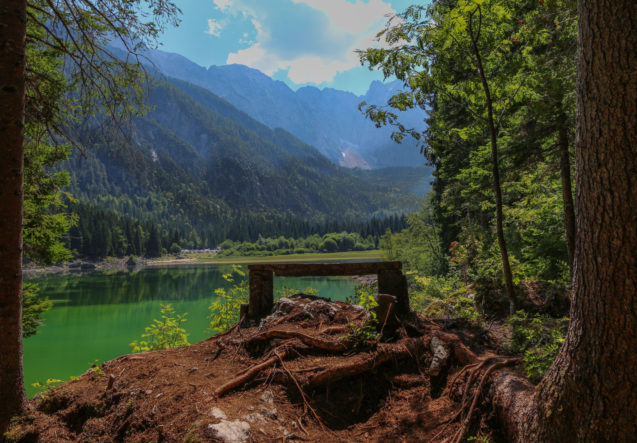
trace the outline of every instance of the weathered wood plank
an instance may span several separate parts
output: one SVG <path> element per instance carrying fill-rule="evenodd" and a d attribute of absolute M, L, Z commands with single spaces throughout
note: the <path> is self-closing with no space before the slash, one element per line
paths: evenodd
<path fill-rule="evenodd" d="M 254 320 L 259 320 L 265 317 L 271 313 L 273 306 L 273 273 L 269 271 L 249 270 L 249 286 L 250 290 L 249 297 L 248 318 Z"/>
<path fill-rule="evenodd" d="M 407 282 L 406 278 L 400 270 L 381 270 L 378 274 L 378 290 L 380 294 L 388 294 L 396 297 L 397 303 L 395 312 L 400 318 L 408 314 L 410 310 Z"/>

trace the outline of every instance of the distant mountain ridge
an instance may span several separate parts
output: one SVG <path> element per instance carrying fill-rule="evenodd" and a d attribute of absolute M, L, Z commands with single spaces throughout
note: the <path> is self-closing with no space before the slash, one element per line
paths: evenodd
<path fill-rule="evenodd" d="M 147 56 L 158 70 L 168 77 L 173 77 L 205 88 L 227 101 L 256 120 L 273 129 L 282 128 L 306 143 L 315 147 L 336 164 L 348 167 L 358 167 L 364 169 L 397 166 L 422 166 L 425 162 L 414 139 L 406 138 L 401 145 L 390 140 L 392 129 L 387 127 L 377 128 L 358 111 L 359 102 L 381 105 L 402 86 L 399 80 L 385 84 L 377 81 L 373 82 L 365 96 L 357 96 L 353 93 L 327 88 L 321 90 L 315 87 L 307 86 L 294 91 L 281 81 L 276 81 L 257 70 L 241 65 L 212 66 L 206 69 L 180 55 L 156 50 L 148 52 Z M 406 126 L 424 128 L 425 113 L 419 109 L 402 113 L 401 119 Z"/>
<path fill-rule="evenodd" d="M 283 129 L 271 129 L 207 90 L 184 81 L 167 78 L 154 78 L 148 88 L 147 103 L 151 110 L 144 116 L 133 119 L 130 139 L 123 142 L 105 140 L 93 143 L 85 159 L 77 158 L 78 165 L 63 165 L 71 173 L 71 193 L 97 207 L 172 227 L 192 226 L 196 229 L 223 230 L 234 215 L 240 212 L 256 214 L 266 211 L 310 219 L 364 220 L 374 215 L 378 217 L 415 210 L 420 199 L 408 189 L 421 178 L 418 174 L 399 188 L 387 184 L 384 179 L 374 179 L 376 171 L 367 171 L 364 177 L 332 163 L 315 148 L 301 141 Z M 91 128 L 85 129 L 87 136 L 91 136 Z"/>

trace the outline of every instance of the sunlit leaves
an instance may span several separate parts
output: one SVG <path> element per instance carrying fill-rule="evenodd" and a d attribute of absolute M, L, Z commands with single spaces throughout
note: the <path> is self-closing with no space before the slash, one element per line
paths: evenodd
<path fill-rule="evenodd" d="M 145 328 L 145 332 L 141 336 L 144 340 L 136 340 L 131 343 L 132 352 L 142 352 L 186 346 L 190 344 L 187 339 L 188 335 L 182 325 L 187 321 L 186 314 L 177 314 L 171 304 L 161 304 L 161 320 L 154 319 L 152 323 Z"/>

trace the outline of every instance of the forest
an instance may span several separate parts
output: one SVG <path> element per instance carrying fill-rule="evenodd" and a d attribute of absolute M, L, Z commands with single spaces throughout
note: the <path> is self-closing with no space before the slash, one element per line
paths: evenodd
<path fill-rule="evenodd" d="M 0 396 L 11 400 L 0 406 L 0 431 L 8 427 L 9 417 L 25 408 L 21 375 L 22 283 L 20 269 L 25 259 L 47 264 L 67 260 L 74 254 L 94 258 L 129 255 L 158 256 L 169 251 L 221 244 L 223 256 L 382 248 L 389 260 L 401 261 L 407 280 L 411 307 L 422 315 L 484 331 L 497 323 L 511 332 L 504 352 L 519 357 L 523 374 L 496 371 L 518 359 L 499 360 L 483 372 L 468 416 L 449 441 L 464 441 L 475 404 L 492 372 L 490 400 L 507 441 L 630 441 L 636 431 L 634 417 L 637 365 L 635 299 L 635 96 L 635 23 L 637 7 L 629 1 L 608 4 L 591 0 L 436 0 L 427 5 L 413 5 L 390 20 L 377 37 L 388 44 L 357 51 L 362 64 L 404 84 L 384 105 L 359 104 L 360 111 L 378 126 L 392 126 L 394 141 L 414 138 L 433 171 L 432 188 L 418 211 L 406 215 L 380 212 L 364 220 L 356 210 L 375 207 L 374 198 L 385 188 L 361 189 L 362 207 L 323 208 L 327 201 L 365 173 L 328 172 L 335 179 L 322 188 L 318 173 L 323 164 L 306 169 L 297 158 L 286 163 L 295 174 L 287 181 L 270 175 L 265 159 L 259 177 L 245 175 L 240 161 L 220 161 L 244 180 L 232 191 L 235 200 L 246 197 L 239 190 L 270 182 L 273 190 L 290 189 L 289 206 L 298 205 L 295 211 L 246 203 L 247 209 L 239 209 L 222 198 L 207 206 L 199 199 L 222 186 L 210 170 L 182 188 L 160 177 L 179 177 L 180 168 L 152 169 L 154 152 L 116 151 L 123 158 L 140 158 L 142 180 L 133 184 L 118 175 L 121 168 L 99 158 L 110 147 L 98 146 L 93 154 L 74 135 L 95 124 L 95 113 L 144 128 L 135 115 L 142 108 L 145 89 L 122 86 L 152 84 L 139 63 L 125 63 L 99 47 L 99 36 L 115 31 L 128 39 L 152 43 L 162 27 L 174 22 L 178 9 L 171 1 L 157 0 L 150 24 L 116 0 L 106 12 L 74 0 L 59 7 L 46 2 L 9 0 L 26 26 L 7 26 L 17 36 L 26 35 L 25 57 L 14 50 L 0 53 L 0 85 L 18 83 L 21 88 L 2 87 L 0 118 L 0 134 L 7 142 L 8 165 L 2 165 L 0 258 L 1 264 L 0 319 L 8 332 L 1 338 Z M 244 164 L 255 145 L 279 156 L 286 146 L 302 146 L 287 136 L 279 146 L 263 128 L 253 133 L 234 126 Z M 306 390 L 283 364 L 290 349 L 277 347 L 246 373 L 276 363 L 296 384 L 307 416 Z M 408 127 L 400 119 L 400 112 L 415 107 L 428 113 L 422 127 Z M 465 396 L 486 360 L 466 365 L 468 379 L 459 414 L 465 409 Z M 74 148 L 88 161 L 86 170 L 64 170 Z M 305 337 L 302 344 L 340 353 L 344 346 Z M 367 330 L 368 323 L 349 333 L 361 342 L 382 338 Z M 67 189 L 81 182 L 96 185 L 79 198 Z M 405 350 L 379 341 L 377 357 L 386 348 L 405 359 Z M 320 211 L 312 212 L 301 196 L 309 188 Z M 62 39 L 46 27 L 49 19 L 63 24 Z M 176 89 L 160 85 L 155 94 L 177 94 Z M 33 302 L 34 287 L 24 286 L 25 300 Z M 306 163 L 321 162 L 303 146 Z M 404 322 L 405 340 L 417 328 Z M 180 224 L 186 215 L 195 214 L 191 224 Z M 167 211 L 178 200 L 182 212 Z M 113 196 L 100 196 L 102 188 L 113 190 Z M 10 64 L 25 65 L 27 70 L 9 69 Z M 216 123 L 216 113 L 200 119 Z M 196 198 L 179 197 L 196 189 Z M 188 146 L 182 152 L 199 159 Z M 263 349 L 249 342 L 245 349 Z M 191 103 L 180 96 L 175 103 Z"/>
<path fill-rule="evenodd" d="M 268 246 L 261 249 L 271 251 L 280 250 L 298 253 L 323 250 L 332 250 L 331 246 L 321 247 L 326 239 L 314 240 L 331 233 L 337 238 L 339 247 L 333 250 L 363 250 L 377 247 L 381 236 L 388 230 L 397 232 L 406 227 L 408 217 L 395 215 L 382 218 L 373 217 L 367 221 L 353 220 L 326 220 L 322 223 L 316 220 L 309 220 L 290 214 L 281 214 L 276 212 L 242 213 L 227 216 L 208 224 L 208 229 L 198 230 L 190 226 L 176 226 L 169 230 L 158 223 L 142 222 L 128 215 L 104 209 L 97 209 L 92 205 L 80 202 L 69 205 L 67 214 L 76 219 L 76 223 L 58 240 L 60 251 L 72 252 L 73 256 L 97 259 L 107 257 L 139 256 L 156 257 L 170 253 L 178 253 L 183 249 L 203 249 L 220 245 L 227 256 L 230 249 L 245 255 L 252 255 L 248 251 L 260 249 L 249 246 L 255 243 Z M 347 232 L 352 239 L 351 247 L 341 245 L 341 236 L 336 232 Z M 278 247 L 269 247 L 273 240 Z M 279 248 L 280 237 L 285 238 Z"/>

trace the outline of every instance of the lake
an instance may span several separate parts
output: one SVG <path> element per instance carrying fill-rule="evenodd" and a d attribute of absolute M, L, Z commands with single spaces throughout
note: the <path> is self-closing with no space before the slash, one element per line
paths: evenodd
<path fill-rule="evenodd" d="M 231 273 L 232 267 L 225 265 L 193 265 L 169 267 L 151 267 L 132 272 L 119 271 L 48 275 L 27 280 L 40 284 L 40 295 L 49 297 L 54 303 L 53 308 L 44 315 L 44 325 L 39 328 L 37 334 L 24 340 L 24 373 L 27 396 L 33 396 L 37 391 L 32 385 L 36 381 L 45 382 L 47 378 L 66 380 L 71 376 L 85 372 L 91 364 L 100 363 L 131 352 L 130 342 L 140 338 L 145 329 L 155 318 L 160 319 L 160 304 L 171 303 L 178 313 L 188 313 L 185 325 L 191 344 L 213 335 L 208 329 L 208 305 L 215 299 L 214 290 L 220 287 L 226 288 L 230 286 L 222 277 L 223 273 Z M 342 300 L 353 293 L 357 282 L 348 277 L 274 277 L 275 293 L 285 287 L 299 291 L 308 287 L 318 288 L 318 295 L 336 300 Z"/>

